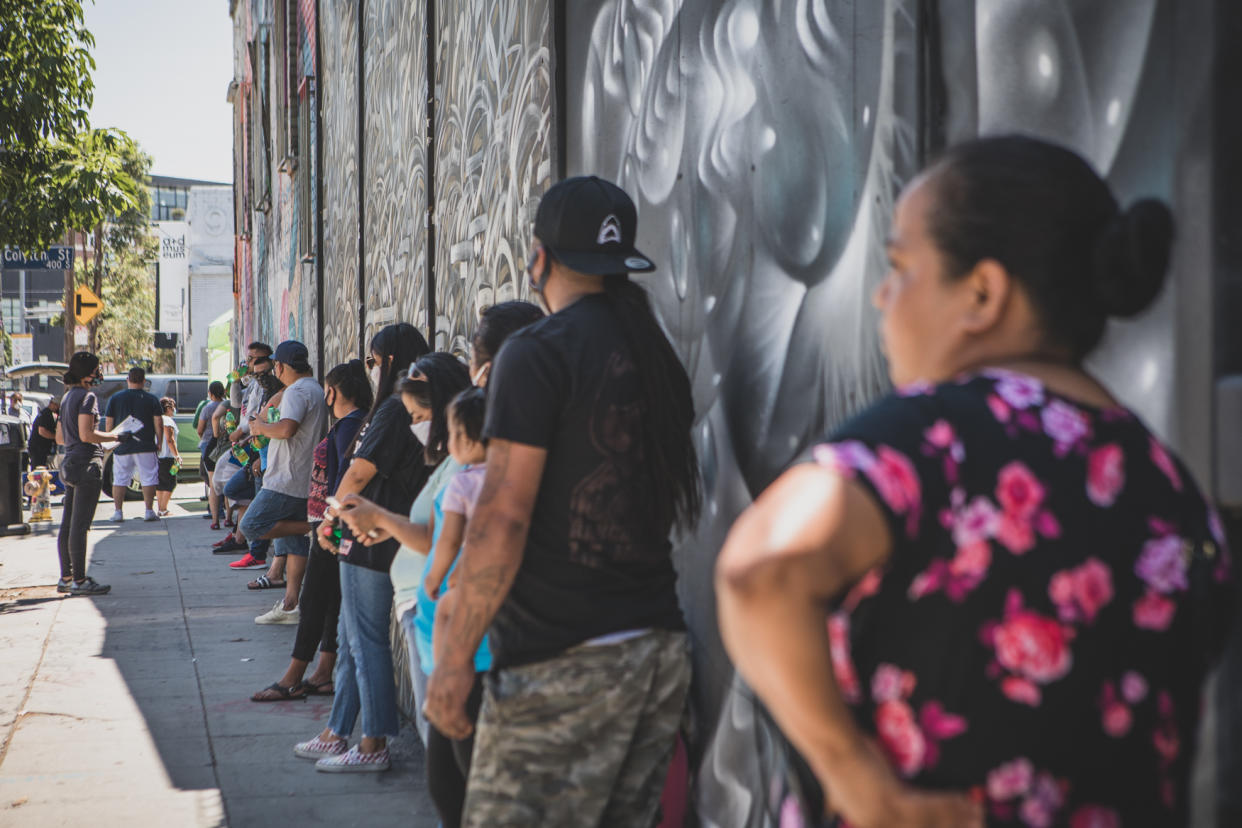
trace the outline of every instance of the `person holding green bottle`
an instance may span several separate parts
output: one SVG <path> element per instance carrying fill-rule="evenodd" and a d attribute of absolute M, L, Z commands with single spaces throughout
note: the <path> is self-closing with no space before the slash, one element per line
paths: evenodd
<path fill-rule="evenodd" d="M 166 397 L 160 400 L 163 414 L 159 426 L 158 478 L 156 488 L 157 513 L 160 518 L 168 515 L 171 496 L 176 486 L 176 479 L 181 463 L 181 458 L 177 442 L 177 434 L 178 428 L 173 416 L 176 410 L 176 404 L 174 398 Z"/>

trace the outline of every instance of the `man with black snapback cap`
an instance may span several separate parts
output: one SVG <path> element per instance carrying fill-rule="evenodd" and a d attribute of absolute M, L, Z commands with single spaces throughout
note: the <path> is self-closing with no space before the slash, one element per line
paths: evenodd
<path fill-rule="evenodd" d="M 592 176 L 561 181 L 543 197 L 537 215 L 528 278 L 552 313 L 511 336 L 495 359 L 489 385 L 487 475 L 468 532 L 455 586 L 442 597 L 435 624 L 436 663 L 424 712 L 440 731 L 458 740 L 472 732 L 464 703 L 474 679 L 472 655 L 488 626 L 495 660 L 479 713 L 463 825 L 652 825 L 690 683 L 687 636 L 675 589 L 669 532 L 694 525 L 702 497 L 690 432 L 694 414 L 689 379 L 651 309 L 645 290 L 629 280 L 628 271 L 653 271 L 650 260 L 634 248 L 637 209 L 622 189 Z"/>

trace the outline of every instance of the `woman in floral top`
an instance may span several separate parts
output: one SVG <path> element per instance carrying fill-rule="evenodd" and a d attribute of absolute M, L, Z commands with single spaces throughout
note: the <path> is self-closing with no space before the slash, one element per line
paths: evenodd
<path fill-rule="evenodd" d="M 1034 139 L 1006 136 L 959 146 L 912 184 L 897 204 L 889 247 L 891 270 L 875 295 L 891 374 L 899 391 L 845 425 L 766 491 L 734 527 L 717 568 L 721 632 L 734 662 L 814 773 L 837 817 L 853 826 L 1001 824 L 1106 828 L 1135 824 L 1184 825 L 1202 682 L 1228 629 L 1231 573 L 1221 525 L 1186 469 L 1152 433 L 1080 367 L 1102 336 L 1107 316 L 1132 316 L 1151 304 L 1163 285 L 1173 230 L 1168 208 L 1148 200 L 1121 211 L 1105 184 L 1076 154 Z M 791 800 L 782 811 L 791 821 L 816 822 Z"/>

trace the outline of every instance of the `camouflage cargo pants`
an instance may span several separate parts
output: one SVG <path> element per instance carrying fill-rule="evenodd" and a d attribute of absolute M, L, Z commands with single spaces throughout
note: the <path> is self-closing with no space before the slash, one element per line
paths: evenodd
<path fill-rule="evenodd" d="M 678 727 L 682 719 L 691 674 L 686 633 L 655 630 L 632 639 L 602 646 L 577 646 L 550 660 L 497 671 L 488 676 L 477 727 L 463 820 L 465 826 L 622 826 L 632 828 L 654 825 Z"/>

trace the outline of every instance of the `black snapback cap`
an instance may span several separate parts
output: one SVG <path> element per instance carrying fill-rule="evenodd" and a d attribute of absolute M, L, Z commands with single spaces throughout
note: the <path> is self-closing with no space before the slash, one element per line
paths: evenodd
<path fill-rule="evenodd" d="M 560 261 L 573 270 L 586 274 L 607 275 L 629 272 L 649 272 L 656 269 L 654 264 L 634 246 L 637 224 L 636 207 L 625 191 L 613 183 L 594 176 L 568 178 L 552 186 L 543 197 L 536 213 L 534 232 L 542 244 Z"/>

